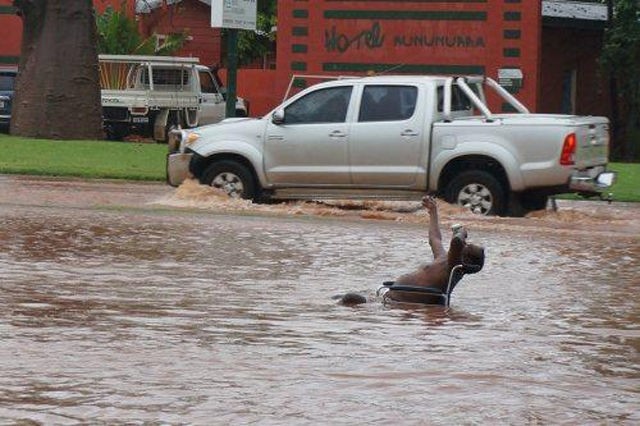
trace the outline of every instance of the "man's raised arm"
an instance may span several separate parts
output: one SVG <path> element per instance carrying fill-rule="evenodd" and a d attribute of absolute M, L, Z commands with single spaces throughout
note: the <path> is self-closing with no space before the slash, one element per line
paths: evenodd
<path fill-rule="evenodd" d="M 430 216 L 429 229 L 429 242 L 435 259 L 447 254 L 442 243 L 442 237 L 439 224 L 437 201 L 431 196 L 423 197 L 422 204 L 427 210 Z"/>

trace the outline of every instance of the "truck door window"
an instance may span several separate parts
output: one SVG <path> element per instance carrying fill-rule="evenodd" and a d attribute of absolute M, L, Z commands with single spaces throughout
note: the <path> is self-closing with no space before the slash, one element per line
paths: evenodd
<path fill-rule="evenodd" d="M 364 89 L 359 114 L 358 122 L 385 121 L 394 121 L 405 120 L 411 117 L 415 111 L 417 95 L 417 88 L 413 86 L 383 85 L 367 85 Z"/>
<path fill-rule="evenodd" d="M 219 93 L 216 86 L 210 73 L 206 71 L 199 71 L 199 74 L 201 90 L 204 93 Z"/>
<path fill-rule="evenodd" d="M 339 123 L 345 121 L 352 90 L 352 86 L 337 87 L 317 90 L 310 93 L 297 100 L 285 108 L 285 124 L 322 123 Z"/>

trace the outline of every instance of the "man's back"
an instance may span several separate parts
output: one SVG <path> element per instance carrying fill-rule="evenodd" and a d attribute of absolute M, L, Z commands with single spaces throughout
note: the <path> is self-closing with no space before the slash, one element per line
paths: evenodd
<path fill-rule="evenodd" d="M 448 281 L 450 270 L 448 263 L 448 258 L 446 254 L 435 259 L 433 263 L 420 266 L 418 269 L 413 272 L 400 276 L 396 281 L 397 284 L 406 285 L 430 287 L 438 288 L 444 291 Z"/>

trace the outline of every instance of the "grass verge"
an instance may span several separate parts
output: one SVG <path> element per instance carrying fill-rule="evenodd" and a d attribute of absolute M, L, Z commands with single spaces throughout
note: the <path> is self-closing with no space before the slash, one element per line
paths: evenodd
<path fill-rule="evenodd" d="M 102 178 L 161 181 L 165 179 L 165 160 L 167 149 L 165 144 L 98 141 L 58 141 L 22 138 L 0 134 L 0 173 L 54 176 L 68 176 L 88 178 Z M 615 201 L 640 202 L 640 163 L 610 163 L 609 168 L 618 172 L 618 181 L 611 189 Z M 562 198 L 575 198 L 572 194 Z"/>
<path fill-rule="evenodd" d="M 89 178 L 101 178 L 143 180 L 165 180 L 165 158 L 167 151 L 166 145 L 151 143 L 140 143 L 97 141 L 59 141 L 23 138 L 5 135 L 0 135 L 0 173 L 57 176 L 69 176 Z"/>
<path fill-rule="evenodd" d="M 640 164 L 636 163 L 610 163 L 609 169 L 617 172 L 618 174 L 616 183 L 612 187 L 610 191 L 613 193 L 613 199 L 616 201 L 640 202 Z"/>

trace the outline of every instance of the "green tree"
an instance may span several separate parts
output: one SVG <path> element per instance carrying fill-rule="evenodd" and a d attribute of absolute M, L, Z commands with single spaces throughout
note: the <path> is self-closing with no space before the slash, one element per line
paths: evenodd
<path fill-rule="evenodd" d="M 608 0 L 609 10 L 613 12 L 605 36 L 605 40 L 600 59 L 600 63 L 604 71 L 608 73 L 612 80 L 612 93 L 615 111 L 619 105 L 619 119 L 624 128 L 618 129 L 618 113 L 614 114 L 614 120 L 615 133 L 622 143 L 618 145 L 619 150 L 613 152 L 614 156 L 630 162 L 640 154 L 638 147 L 639 143 L 634 144 L 634 140 L 640 138 L 640 13 L 637 0 Z"/>
<path fill-rule="evenodd" d="M 277 0 L 259 0 L 257 7 L 257 22 L 255 31 L 240 31 L 238 35 L 238 59 L 240 64 L 246 65 L 264 57 L 274 50 L 274 45 L 276 36 L 277 12 Z"/>
<path fill-rule="evenodd" d="M 127 15 L 126 10 L 126 5 L 123 1 L 119 11 L 109 6 L 102 15 L 97 16 L 96 21 L 98 32 L 98 52 L 102 54 L 169 55 L 174 53 L 182 47 L 186 41 L 187 37 L 186 33 L 178 33 L 170 34 L 160 45 L 156 35 L 145 38 L 139 33 L 138 26 L 135 20 Z"/>

